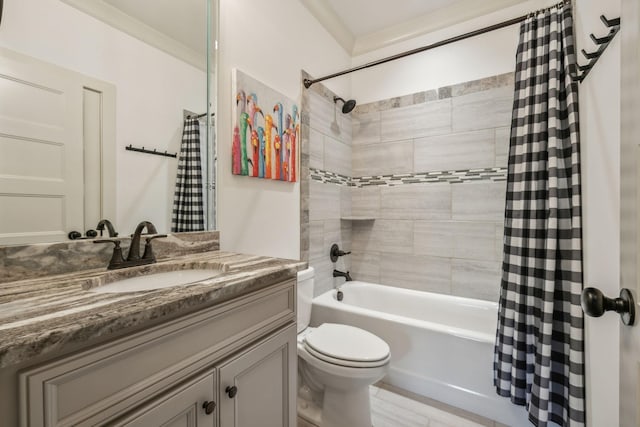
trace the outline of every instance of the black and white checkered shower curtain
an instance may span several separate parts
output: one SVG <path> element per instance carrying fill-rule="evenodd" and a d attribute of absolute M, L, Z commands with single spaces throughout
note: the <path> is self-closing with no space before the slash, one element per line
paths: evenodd
<path fill-rule="evenodd" d="M 193 231 L 200 231 L 204 229 L 203 193 L 200 146 L 200 125 L 198 119 L 192 118 L 185 118 L 181 147 L 179 157 L 172 214 L 172 232 Z"/>
<path fill-rule="evenodd" d="M 511 128 L 505 220 L 503 269 L 494 360 L 494 381 L 498 394 L 509 397 L 514 404 L 527 405 L 530 421 L 536 426 L 546 426 L 552 422 L 564 426 L 585 426 L 584 323 L 580 302 L 582 286 L 581 204 L 577 83 L 572 80 L 576 67 L 571 6 L 566 4 L 538 13 L 522 23 L 517 57 L 515 97 Z"/>

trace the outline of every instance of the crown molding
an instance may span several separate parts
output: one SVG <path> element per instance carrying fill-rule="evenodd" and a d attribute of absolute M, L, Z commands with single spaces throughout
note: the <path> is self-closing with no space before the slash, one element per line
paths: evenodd
<path fill-rule="evenodd" d="M 452 5 L 418 17 L 403 23 L 372 33 L 357 38 L 351 52 L 353 57 L 359 55 L 410 39 L 484 15 L 524 2 L 521 0 L 486 0 L 482 1 L 472 0 L 463 0 Z"/>
<path fill-rule="evenodd" d="M 128 15 L 116 8 L 100 0 L 89 1 L 83 0 L 59 0 L 62 2 L 92 16 L 97 19 L 134 37 L 160 50 L 201 70 L 206 71 L 206 56 L 185 45 L 144 23 Z"/>
<path fill-rule="evenodd" d="M 442 8 L 430 13 L 422 15 L 408 21 L 371 33 L 356 38 L 326 0 L 299 0 L 307 9 L 347 52 L 353 57 L 407 40 L 487 14 L 521 3 L 527 0 L 465 0 L 459 1 L 450 6 Z"/>
<path fill-rule="evenodd" d="M 307 9 L 320 23 L 330 34 L 348 53 L 352 53 L 356 40 L 355 36 L 353 34 L 347 27 L 342 20 L 336 13 L 326 0 L 300 0 L 301 2 Z"/>

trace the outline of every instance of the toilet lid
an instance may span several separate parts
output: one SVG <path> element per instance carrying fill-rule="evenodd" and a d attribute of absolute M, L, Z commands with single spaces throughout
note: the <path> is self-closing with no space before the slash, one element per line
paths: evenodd
<path fill-rule="evenodd" d="M 376 362 L 388 360 L 390 351 L 388 344 L 383 340 L 371 333 L 362 329 L 347 325 L 337 324 L 325 323 L 309 333 L 305 338 L 305 345 L 315 353 L 319 353 L 333 360 L 355 362 Z"/>

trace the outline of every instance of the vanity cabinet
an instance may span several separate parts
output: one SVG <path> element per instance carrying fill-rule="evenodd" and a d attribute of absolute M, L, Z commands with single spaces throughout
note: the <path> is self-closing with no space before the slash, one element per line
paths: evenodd
<path fill-rule="evenodd" d="M 116 424 L 128 427 L 169 426 L 174 427 L 215 427 L 215 412 L 216 406 L 214 397 L 215 379 L 213 372 L 181 385 L 177 386 L 169 392 L 152 401 Z"/>
<path fill-rule="evenodd" d="M 18 377 L 20 396 L 20 423 L 21 427 L 119 425 L 134 426 L 168 425 L 173 426 L 295 426 L 296 363 L 295 280 L 290 280 L 176 319 L 137 333 L 20 372 Z"/>
<path fill-rule="evenodd" d="M 220 427 L 279 427 L 296 425 L 296 409 L 294 401 L 289 397 L 296 394 L 296 373 L 288 371 L 290 366 L 295 366 L 297 356 L 296 341 L 296 326 L 291 326 L 285 332 L 267 340 L 221 365 L 219 369 L 220 383 L 219 411 L 220 411 Z"/>

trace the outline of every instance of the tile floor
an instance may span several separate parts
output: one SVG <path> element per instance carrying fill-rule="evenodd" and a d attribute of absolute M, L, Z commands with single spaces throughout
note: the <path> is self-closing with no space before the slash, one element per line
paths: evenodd
<path fill-rule="evenodd" d="M 507 427 L 502 424 L 431 399 L 427 398 L 385 384 L 379 383 L 371 387 L 371 402 L 373 427 Z M 299 418 L 297 427 L 316 427 Z"/>

